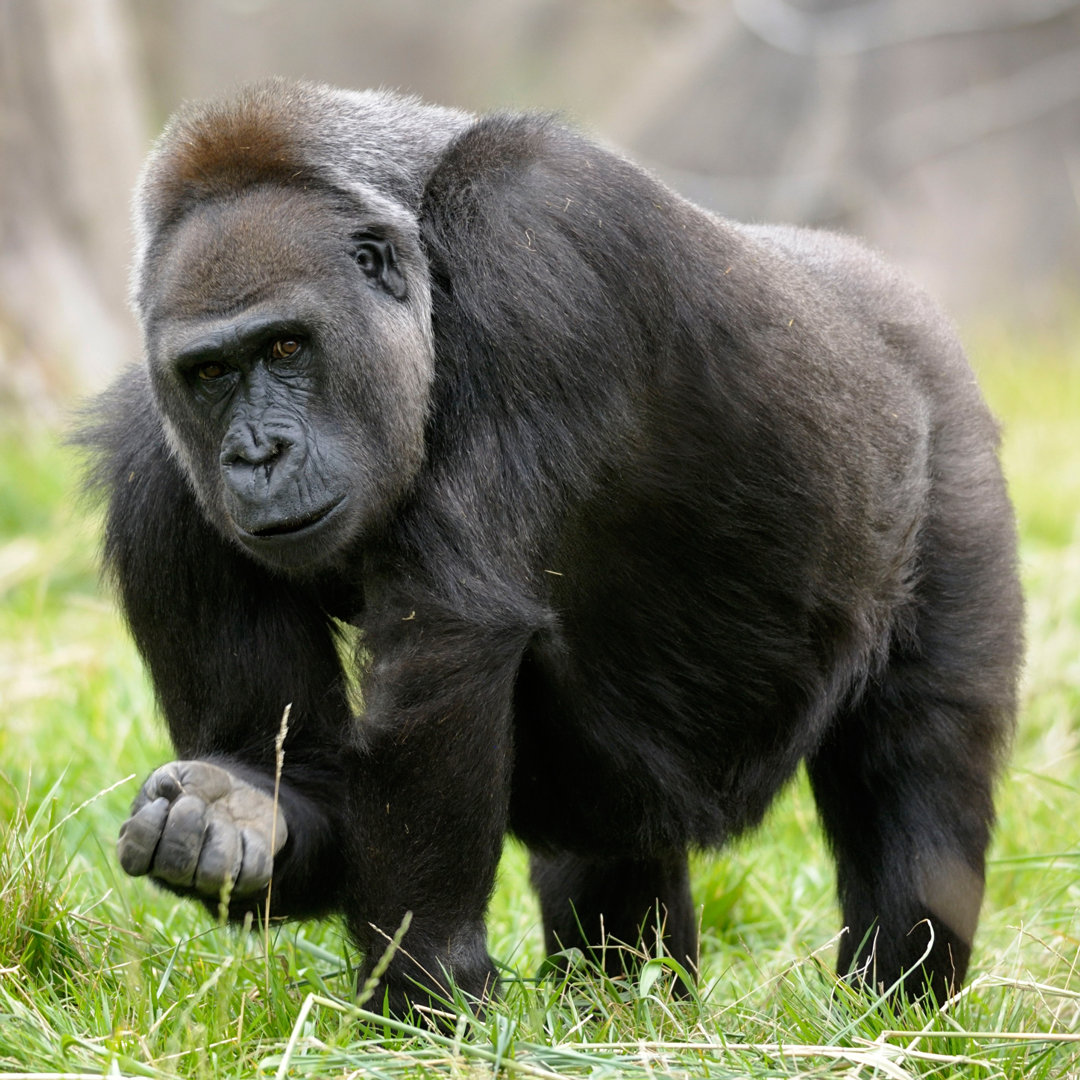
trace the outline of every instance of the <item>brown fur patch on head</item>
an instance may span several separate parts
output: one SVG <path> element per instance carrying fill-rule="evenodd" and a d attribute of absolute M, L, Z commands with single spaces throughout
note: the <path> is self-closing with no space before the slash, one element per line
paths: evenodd
<path fill-rule="evenodd" d="M 397 228 L 402 239 L 416 236 L 418 207 L 430 171 L 455 135 L 474 121 L 470 115 L 433 106 L 382 91 L 347 91 L 277 78 L 244 87 L 222 100 L 187 104 L 172 117 L 149 157 L 134 198 L 135 253 L 131 283 L 133 305 L 142 314 L 147 300 L 147 278 L 178 227 L 194 211 L 262 189 L 274 188 L 342 196 L 357 209 Z"/>
<path fill-rule="evenodd" d="M 199 105 L 180 112 L 167 127 L 145 177 L 144 195 L 160 226 L 175 221 L 194 205 L 256 186 L 271 184 L 301 185 L 317 181 L 317 172 L 306 158 L 300 135 L 305 124 L 291 95 L 254 88 L 230 102 L 227 108 L 215 103 Z"/>

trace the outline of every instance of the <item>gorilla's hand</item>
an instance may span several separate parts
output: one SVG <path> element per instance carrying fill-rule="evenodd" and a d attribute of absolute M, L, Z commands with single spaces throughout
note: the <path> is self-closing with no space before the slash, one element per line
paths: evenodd
<path fill-rule="evenodd" d="M 228 886 L 235 897 L 251 896 L 268 886 L 275 856 L 289 835 L 284 815 L 275 809 L 272 797 L 217 765 L 198 760 L 172 762 L 157 769 L 144 784 L 133 805 L 130 818 L 121 826 L 117 848 L 121 865 L 128 874 L 135 876 L 148 874 L 179 890 L 191 889 L 206 897 L 218 896 Z"/>

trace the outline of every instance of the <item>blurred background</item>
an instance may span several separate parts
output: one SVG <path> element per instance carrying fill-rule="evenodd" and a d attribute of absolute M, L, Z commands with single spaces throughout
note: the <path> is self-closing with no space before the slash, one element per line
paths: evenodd
<path fill-rule="evenodd" d="M 129 195 L 141 158 L 166 116 L 184 98 L 216 94 L 237 82 L 277 72 L 354 87 L 387 86 L 476 111 L 503 106 L 551 109 L 641 161 L 689 197 L 727 216 L 830 226 L 861 234 L 903 265 L 968 325 L 991 320 L 1021 327 L 1053 324 L 1071 309 L 1080 266 L 1080 0 L 393 0 L 0 0 L 0 408 L 46 420 L 136 355 L 139 347 L 125 302 Z"/>
<path fill-rule="evenodd" d="M 81 462 L 62 441 L 74 403 L 140 354 L 135 324 L 126 306 L 130 193 L 147 147 L 181 99 L 217 94 L 240 81 L 277 73 L 353 87 L 389 86 L 470 110 L 511 106 L 554 111 L 642 162 L 686 195 L 726 216 L 836 227 L 865 237 L 939 297 L 960 323 L 987 399 L 1003 424 L 1002 455 L 1019 521 L 1030 643 L 1016 746 L 1003 782 L 972 990 L 942 1029 L 988 1030 L 988 1041 L 948 1041 L 962 1059 L 925 1054 L 923 1019 L 884 1020 L 892 1028 L 914 1023 L 905 1075 L 970 1075 L 1068 1080 L 1080 1077 L 1080 1045 L 1043 1045 L 1039 1033 L 1080 1031 L 1080 303 L 1080 0 L 0 0 L 0 1073 L 27 1075 L 253 1076 L 286 1069 L 272 1054 L 295 1043 L 298 986 L 352 993 L 342 937 L 332 922 L 283 930 L 265 967 L 253 937 L 210 936 L 201 910 L 121 878 L 112 843 L 140 779 L 171 754 L 142 665 L 97 569 L 101 515 L 76 500 Z M 838 924 L 830 859 L 802 776 L 752 839 L 723 857 L 695 859 L 693 896 L 703 912 L 705 977 L 714 981 L 707 1032 L 743 1032 L 751 1042 L 883 1046 L 873 1010 L 853 1026 L 822 973 Z M 509 844 L 489 920 L 492 953 L 528 982 L 544 958 L 538 913 L 528 896 L 525 852 Z M 541 991 L 519 1030 L 517 1018 L 479 1038 L 484 1045 L 549 1041 L 551 1031 L 610 1039 L 606 1004 L 555 1018 Z M 368 1043 L 353 1056 L 325 1065 L 312 1048 L 308 1076 L 369 1071 Z M 840 1061 L 776 1062 L 769 1051 L 769 1075 L 834 1075 Z M 327 1011 L 315 1031 L 333 1048 L 347 1028 Z M 387 1075 L 421 1074 L 391 1046 Z"/>

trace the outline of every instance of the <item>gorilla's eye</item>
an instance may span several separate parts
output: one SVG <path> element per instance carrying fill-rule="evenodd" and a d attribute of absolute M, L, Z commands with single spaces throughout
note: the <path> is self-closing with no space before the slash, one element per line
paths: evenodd
<path fill-rule="evenodd" d="M 280 339 L 275 341 L 271 347 L 270 354 L 272 359 L 277 360 L 283 360 L 293 357 L 300 349 L 300 343 L 294 339 Z"/>
<path fill-rule="evenodd" d="M 212 381 L 220 378 L 225 375 L 226 369 L 223 364 L 216 362 L 210 361 L 197 366 L 195 370 L 196 375 L 200 380 L 207 381 Z"/>

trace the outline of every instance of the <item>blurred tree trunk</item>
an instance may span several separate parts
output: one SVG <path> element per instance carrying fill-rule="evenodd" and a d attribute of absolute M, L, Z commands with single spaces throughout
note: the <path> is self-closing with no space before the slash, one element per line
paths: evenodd
<path fill-rule="evenodd" d="M 50 416 L 73 395 L 99 387 L 119 365 L 135 356 L 135 332 L 125 304 L 129 239 L 128 200 L 144 146 L 138 94 L 123 9 L 117 0 L 1 0 L 0 5 L 0 402 Z"/>

